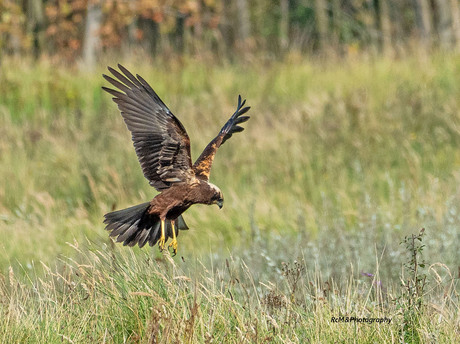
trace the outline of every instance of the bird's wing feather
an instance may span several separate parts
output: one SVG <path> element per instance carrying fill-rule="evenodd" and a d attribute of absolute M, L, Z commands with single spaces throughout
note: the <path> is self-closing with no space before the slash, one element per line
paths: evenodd
<path fill-rule="evenodd" d="M 113 96 L 113 100 L 117 105 L 128 128 L 131 132 L 135 149 L 145 177 L 149 180 L 150 184 L 159 191 L 169 188 L 174 183 L 186 182 L 194 177 L 190 152 L 190 139 L 183 125 L 171 112 L 146 81 L 138 75 L 134 76 L 124 66 L 118 65 L 120 72 L 110 67 L 108 68 L 114 77 L 103 75 L 105 79 L 118 89 L 102 88 Z"/>
<path fill-rule="evenodd" d="M 193 166 L 193 170 L 197 178 L 205 180 L 209 180 L 210 172 L 214 158 L 218 148 L 235 133 L 243 131 L 245 129 L 238 125 L 247 121 L 251 117 L 247 116 L 243 116 L 251 107 L 244 107 L 246 100 L 242 101 L 241 96 L 238 96 L 238 103 L 236 111 L 222 128 L 217 136 L 210 142 L 196 161 Z"/>

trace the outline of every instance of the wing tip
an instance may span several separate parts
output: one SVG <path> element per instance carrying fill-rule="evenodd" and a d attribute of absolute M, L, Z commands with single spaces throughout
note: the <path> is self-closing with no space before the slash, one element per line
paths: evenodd
<path fill-rule="evenodd" d="M 132 80 L 133 76 L 133 74 L 125 67 L 119 63 L 118 65 L 117 65 L 120 71 L 127 77 L 132 81 L 130 82 L 134 82 L 135 79 L 134 77 L 134 80 Z"/>
<path fill-rule="evenodd" d="M 111 66 L 107 66 L 108 71 L 113 74 L 115 74 L 113 73 L 117 71 L 112 67 Z"/>

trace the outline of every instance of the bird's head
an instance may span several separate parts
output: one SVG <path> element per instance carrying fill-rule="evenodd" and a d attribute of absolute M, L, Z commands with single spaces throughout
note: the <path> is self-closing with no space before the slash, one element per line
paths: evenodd
<path fill-rule="evenodd" d="M 210 183 L 209 183 L 211 187 L 212 193 L 211 199 L 210 200 L 210 204 L 217 204 L 221 209 L 223 206 L 223 204 L 224 200 L 222 191 L 216 186 Z"/>

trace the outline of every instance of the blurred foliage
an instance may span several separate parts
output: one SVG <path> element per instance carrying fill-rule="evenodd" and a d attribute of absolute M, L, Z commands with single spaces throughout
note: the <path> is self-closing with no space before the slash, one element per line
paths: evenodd
<path fill-rule="evenodd" d="M 65 59 L 71 59 L 81 48 L 82 24 L 83 24 L 87 6 L 87 1 L 83 0 L 75 0 L 63 1 L 55 0 L 46 3 L 45 12 L 49 25 L 47 26 L 46 33 L 49 44 L 51 45 L 50 50 L 58 53 Z"/>
<path fill-rule="evenodd" d="M 0 49 L 13 49 L 13 46 L 28 48 L 30 44 L 26 34 L 24 24 L 26 20 L 26 17 L 22 8 L 19 2 L 6 0 L 0 0 Z"/>
<path fill-rule="evenodd" d="M 74 62 L 81 56 L 85 41 L 89 39 L 88 35 L 98 36 L 97 46 L 91 46 L 95 54 L 101 56 L 105 53 L 128 55 L 143 49 L 154 55 L 182 54 L 201 55 L 208 53 L 221 58 L 232 59 L 234 55 L 265 55 L 269 57 L 282 57 L 287 52 L 314 53 L 323 51 L 340 56 L 352 54 L 358 49 L 372 52 L 390 49 L 383 44 L 385 40 L 391 43 L 391 55 L 401 55 L 419 45 L 428 50 L 441 47 L 456 50 L 460 45 L 460 5 L 456 2 L 417 0 L 392 0 L 384 2 L 380 0 L 287 0 L 253 1 L 241 0 L 229 2 L 221 0 L 131 0 L 0 0 L 0 55 L 18 54 L 43 55 L 53 56 L 56 61 Z M 95 23 L 97 27 L 95 33 L 87 30 L 90 23 Z M 91 15 L 92 10 L 102 14 L 95 19 Z M 246 21 L 247 32 L 242 32 L 241 25 Z M 419 19 L 424 16 L 428 21 L 423 24 Z M 388 7 L 388 11 L 383 11 L 384 5 Z M 39 35 L 46 34 L 46 40 Z"/>

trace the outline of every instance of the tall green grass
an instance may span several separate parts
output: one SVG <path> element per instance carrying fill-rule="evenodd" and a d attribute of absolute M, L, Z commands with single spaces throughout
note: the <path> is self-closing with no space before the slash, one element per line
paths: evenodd
<path fill-rule="evenodd" d="M 236 343 L 346 342 L 353 340 L 360 343 L 389 342 L 422 342 L 453 343 L 458 341 L 458 295 L 453 278 L 442 278 L 443 273 L 450 273 L 447 267 L 440 264 L 431 266 L 428 270 L 437 277 L 429 284 L 431 289 L 424 297 L 429 300 L 417 317 L 417 326 L 408 329 L 403 326 L 405 309 L 410 309 L 411 298 L 399 298 L 400 292 L 397 285 L 380 281 L 378 259 L 369 277 L 358 275 L 351 265 L 347 274 L 335 279 L 306 260 L 284 263 L 271 272 L 271 280 L 260 280 L 253 259 L 244 260 L 230 254 L 225 261 L 206 263 L 198 259 L 189 264 L 185 261 L 172 259 L 167 252 L 162 258 L 154 259 L 147 251 L 137 255 L 131 250 L 108 246 L 95 247 L 89 242 L 70 245 L 79 256 L 78 262 L 71 259 L 59 260 L 56 267 L 38 264 L 31 267 L 40 278 L 25 281 L 17 277 L 13 269 L 0 282 L 0 296 L 2 300 L 2 323 L 0 327 L 0 338 L 6 343 L 68 342 L 81 343 L 92 341 L 106 343 L 136 342 L 147 343 L 206 343 L 213 342 Z M 374 323 L 368 324 L 349 322 L 334 323 L 331 319 L 341 317 L 389 319 L 391 323 Z M 433 296 L 443 294 L 440 300 Z M 267 268 L 260 264 L 261 271 Z"/>
<path fill-rule="evenodd" d="M 184 216 L 192 229 L 179 235 L 179 255 L 174 261 L 152 249 L 113 248 L 101 224 L 103 213 L 150 200 L 155 194 L 142 175 L 127 129 L 109 95 L 101 92 L 103 67 L 90 73 L 52 65 L 48 62 L 4 61 L 0 68 L 0 265 L 1 313 L 8 319 L 0 333 L 5 342 L 88 342 L 148 341 L 154 333 L 163 341 L 293 342 L 343 340 L 355 334 L 362 341 L 397 341 L 401 337 L 401 312 L 393 301 L 400 293 L 401 268 L 408 254 L 400 244 L 405 235 L 426 227 L 424 252 L 430 284 L 427 294 L 427 309 L 419 326 L 421 341 L 451 342 L 458 338 L 458 295 L 459 227 L 460 65 L 458 56 L 436 55 L 429 58 L 408 58 L 400 61 L 359 59 L 335 63 L 296 61 L 266 65 L 217 65 L 185 60 L 165 64 L 126 62 L 125 66 L 146 79 L 186 127 L 192 142 L 192 154 L 195 159 L 235 108 L 238 93 L 249 100 L 251 118 L 244 133 L 236 135 L 218 151 L 210 179 L 225 192 L 224 209 L 194 205 Z M 383 313 L 394 318 L 391 326 L 333 325 L 329 317 L 340 314 L 377 316 Z M 292 280 L 283 269 L 297 260 L 302 266 L 294 297 Z"/>

